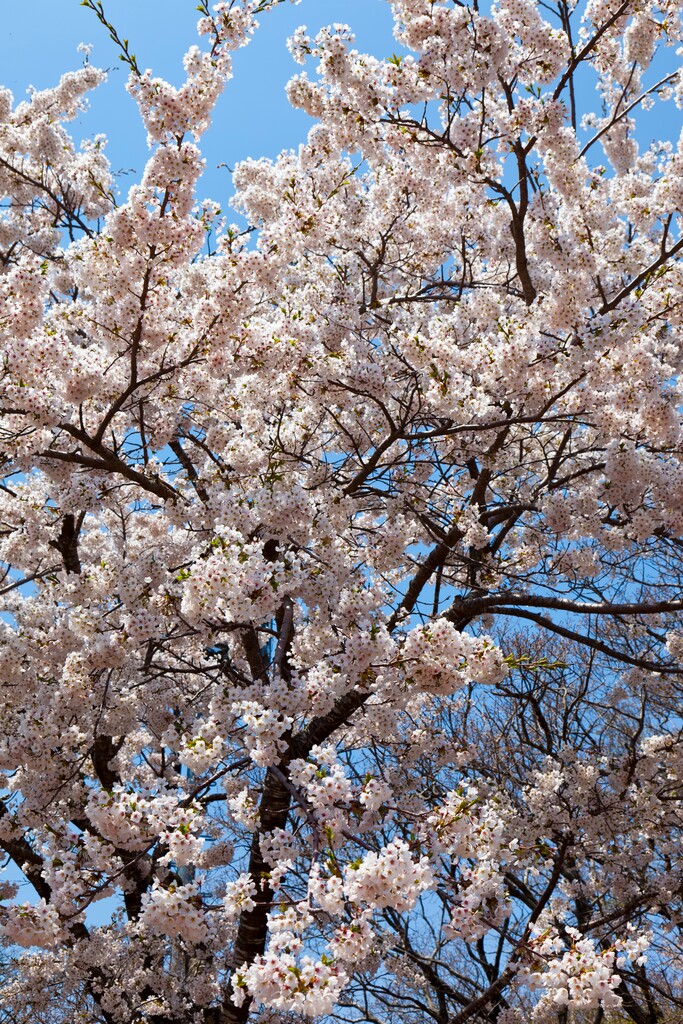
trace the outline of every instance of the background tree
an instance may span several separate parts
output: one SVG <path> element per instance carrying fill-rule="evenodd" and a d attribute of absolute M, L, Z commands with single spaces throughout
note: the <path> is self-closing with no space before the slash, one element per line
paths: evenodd
<path fill-rule="evenodd" d="M 394 0 L 398 55 L 382 60 L 357 53 L 343 25 L 291 39 L 294 59 L 317 61 L 316 78 L 293 78 L 289 97 L 316 119 L 300 151 L 240 165 L 233 178 L 248 231 L 222 223 L 217 204 L 194 198 L 202 163 L 197 145 L 230 72 L 230 51 L 246 42 L 269 0 L 200 4 L 205 49 L 190 48 L 179 89 L 143 71 L 97 0 L 85 0 L 120 45 L 152 151 L 142 179 L 118 205 L 101 138 L 77 150 L 64 126 L 104 75 L 89 65 L 19 105 L 0 93 L 0 329 L 3 338 L 1 539 L 3 564 L 0 846 L 36 892 L 23 904 L 11 879 L 2 889 L 4 940 L 31 950 L 10 962 L 3 992 L 8 1020 L 233 1024 L 313 1016 L 383 1022 L 666 1021 L 681 1015 L 681 713 L 683 475 L 680 407 L 683 151 L 664 141 L 639 151 L 634 121 L 653 101 L 683 104 L 679 65 L 666 56 L 682 39 L 678 4 L 629 0 L 558 6 L 503 0 L 488 11 L 443 0 Z M 600 114 L 584 112 L 585 81 L 598 82 Z M 94 923 L 91 908 L 108 896 L 115 908 L 106 923 Z"/>

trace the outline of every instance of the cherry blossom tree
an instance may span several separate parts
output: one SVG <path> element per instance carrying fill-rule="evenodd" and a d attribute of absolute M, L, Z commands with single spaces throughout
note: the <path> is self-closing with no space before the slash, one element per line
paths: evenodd
<path fill-rule="evenodd" d="M 681 430 L 683 142 L 640 143 L 653 103 L 679 121 L 683 100 L 681 5 L 673 0 L 589 0 L 585 3 L 496 0 L 488 10 L 457 0 L 392 0 L 398 54 L 382 59 L 357 52 L 347 26 L 297 31 L 288 46 L 303 69 L 289 84 L 289 99 L 314 119 L 306 144 L 273 160 L 252 159 L 234 169 L 235 206 L 247 227 L 229 223 L 215 202 L 196 196 L 203 165 L 198 145 L 231 72 L 230 52 L 246 43 L 273 0 L 200 2 L 200 43 L 188 49 L 178 89 L 141 68 L 99 0 L 84 1 L 120 47 L 151 150 L 143 177 L 119 199 L 101 135 L 78 148 L 66 128 L 105 75 L 88 64 L 21 103 L 0 91 L 1 557 L 3 561 L 0 847 L 11 870 L 0 885 L 0 925 L 5 946 L 0 1020 L 114 1024 L 268 1024 L 312 1017 L 384 1024 L 678 1020 L 683 1006 L 683 677 L 683 437 Z"/>

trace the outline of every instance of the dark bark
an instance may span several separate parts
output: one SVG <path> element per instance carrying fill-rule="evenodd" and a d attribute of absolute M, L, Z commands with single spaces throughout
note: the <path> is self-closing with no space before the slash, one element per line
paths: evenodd
<path fill-rule="evenodd" d="M 63 516 L 60 534 L 58 538 L 49 542 L 51 547 L 57 549 L 60 553 L 67 573 L 81 574 L 81 566 L 78 549 L 78 542 L 80 530 L 84 517 L 82 513 L 76 518 L 72 513 L 68 513 Z"/>

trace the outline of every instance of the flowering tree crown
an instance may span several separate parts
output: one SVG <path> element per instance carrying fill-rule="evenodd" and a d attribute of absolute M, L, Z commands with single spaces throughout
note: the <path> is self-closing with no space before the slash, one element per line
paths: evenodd
<path fill-rule="evenodd" d="M 488 9 L 449 0 L 393 0 L 398 55 L 382 59 L 357 52 L 347 26 L 296 32 L 288 45 L 304 70 L 289 82 L 289 99 L 315 120 L 301 148 L 235 168 L 235 203 L 249 230 L 225 222 L 216 203 L 195 197 L 203 163 L 198 145 L 231 72 L 231 51 L 247 42 L 270 0 L 201 2 L 200 46 L 188 49 L 178 89 L 140 68 L 98 0 L 85 0 L 120 46 L 152 152 L 141 179 L 119 203 L 101 135 L 78 149 L 65 127 L 105 75 L 88 65 L 19 104 L 0 91 L 0 334 L 2 338 L 0 552 L 3 563 L 0 848 L 35 890 L 30 900 L 3 882 L 0 927 L 9 951 L 0 1018 L 119 1024 L 238 1024 L 319 1016 L 376 1022 L 596 1022 L 616 1011 L 639 1024 L 654 1024 L 683 1004 L 679 931 L 683 919 L 681 682 L 683 647 L 683 443 L 681 409 L 683 142 L 639 146 L 635 125 L 654 102 L 683 107 L 683 77 L 668 58 L 683 34 L 676 0 L 592 0 L 580 5 L 498 0 Z M 598 87 L 599 113 L 582 109 L 588 82 Z M 112 916 L 93 924 L 92 907 L 107 897 Z"/>

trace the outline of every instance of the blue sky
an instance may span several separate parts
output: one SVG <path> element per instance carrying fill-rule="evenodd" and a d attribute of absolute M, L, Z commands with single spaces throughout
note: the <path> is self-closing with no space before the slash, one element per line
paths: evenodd
<path fill-rule="evenodd" d="M 398 48 L 393 39 L 390 8 L 386 0 L 304 0 L 296 6 L 286 2 L 260 17 L 261 27 L 248 47 L 235 55 L 235 76 L 219 102 L 211 131 L 201 141 L 208 168 L 199 191 L 223 203 L 232 190 L 227 169 L 216 169 L 222 162 L 231 167 L 244 157 L 272 156 L 305 140 L 311 122 L 306 115 L 289 107 L 284 91 L 287 80 L 300 70 L 286 49 L 286 39 L 299 24 L 306 24 L 312 33 L 327 24 L 340 21 L 353 26 L 359 48 L 385 57 Z M 0 84 L 10 88 L 19 101 L 30 84 L 40 89 L 53 85 L 63 72 L 80 67 L 84 56 L 76 50 L 80 42 L 93 44 L 90 60 L 96 66 L 112 69 L 107 83 L 91 95 L 91 110 L 77 122 L 74 131 L 79 138 L 103 132 L 109 137 L 108 151 L 114 170 L 132 170 L 140 176 L 148 152 L 134 101 L 125 93 L 126 69 L 117 59 L 117 52 L 94 14 L 75 0 L 33 0 L 29 3 L 4 3 L 0 39 Z M 123 38 L 127 37 L 140 65 L 178 85 L 183 80 L 182 57 L 189 45 L 198 42 L 196 0 L 105 0 L 105 11 Z M 124 195 L 127 189 L 125 176 L 119 185 Z"/>

